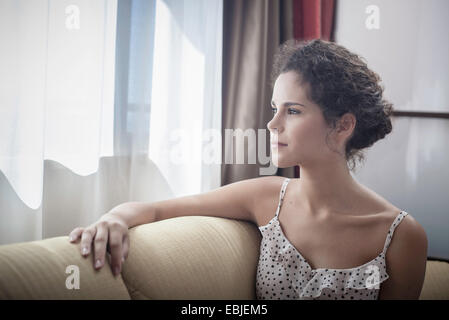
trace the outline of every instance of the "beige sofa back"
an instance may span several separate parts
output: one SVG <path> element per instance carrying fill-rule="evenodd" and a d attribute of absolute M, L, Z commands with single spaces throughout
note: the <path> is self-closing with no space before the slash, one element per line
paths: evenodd
<path fill-rule="evenodd" d="M 223 299 L 236 300 L 255 299 L 255 282 L 261 236 L 256 226 L 247 222 L 222 218 L 198 216 L 186 216 L 138 226 L 130 230 L 130 252 L 119 277 L 114 278 L 108 264 L 99 271 L 93 269 L 92 254 L 87 258 L 80 257 L 79 244 L 70 244 L 67 237 L 59 237 L 42 240 L 0 246 L 0 299 L 206 299 Z M 449 262 L 429 261 L 427 265 L 426 278 L 420 299 L 449 299 Z M 66 273 L 68 266 L 77 266 L 79 270 L 79 289 L 67 289 L 66 280 L 74 273 Z"/>
<path fill-rule="evenodd" d="M 114 279 L 111 272 L 104 270 L 96 273 L 93 269 L 91 259 L 85 259 L 81 257 L 77 246 L 69 244 L 68 237 L 57 237 L 39 241 L 27 242 L 0 246 L 0 299 L 130 299 L 127 289 L 121 278 Z M 72 272 L 66 273 L 67 267 L 75 265 L 79 268 L 80 289 L 69 290 L 66 286 L 66 280 Z"/>
<path fill-rule="evenodd" d="M 130 230 L 130 252 L 123 266 L 121 275 L 115 279 L 108 264 L 99 271 L 93 270 L 93 257 L 83 258 L 79 251 L 79 244 L 70 244 L 67 237 L 58 237 L 37 241 L 12 244 L 0 246 L 0 299 L 255 299 L 255 277 L 260 239 L 259 231 L 251 223 L 229 219 L 198 216 L 186 216 L 138 226 Z M 66 273 L 66 268 L 72 265 L 79 267 L 79 289 L 66 289 L 66 279 L 73 273 Z"/>

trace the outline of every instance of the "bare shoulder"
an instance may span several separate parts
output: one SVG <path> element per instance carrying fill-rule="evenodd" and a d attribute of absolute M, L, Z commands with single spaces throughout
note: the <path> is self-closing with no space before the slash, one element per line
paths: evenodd
<path fill-rule="evenodd" d="M 274 215 L 273 208 L 276 209 L 278 196 L 283 183 L 287 178 L 280 176 L 265 176 L 243 180 L 233 184 L 235 189 L 235 193 L 240 195 L 240 196 L 251 216 L 251 221 L 259 226 L 271 215 Z M 267 222 L 271 219 L 270 217 Z"/>
<path fill-rule="evenodd" d="M 277 206 L 280 192 L 283 182 L 288 178 L 280 176 L 267 176 L 253 179 L 254 189 L 253 188 L 254 194 L 253 199 L 251 206 L 251 210 L 254 222 L 258 226 L 262 226 L 267 224 L 273 217 L 275 213 Z"/>
<path fill-rule="evenodd" d="M 151 204 L 155 213 L 154 221 L 156 221 L 183 216 L 211 216 L 241 220 L 258 224 L 260 219 L 258 214 L 261 200 L 271 196 L 275 189 L 280 187 L 285 178 L 272 176 L 266 176 L 250 179 L 242 180 L 228 184 L 207 192 L 159 201 Z"/>
<path fill-rule="evenodd" d="M 422 249 L 427 248 L 427 235 L 423 227 L 411 214 L 407 214 L 396 228 L 394 232 L 394 236 L 396 241 L 392 241 L 388 251 L 393 252 L 392 256 L 394 256 L 395 250 L 399 250 L 412 251 L 415 249 Z"/>
<path fill-rule="evenodd" d="M 271 215 L 273 215 L 277 205 L 277 201 L 282 185 L 286 178 L 279 176 L 264 176 L 235 182 L 203 195 L 197 196 L 203 207 L 207 207 L 212 209 L 212 205 L 205 205 L 211 201 L 207 201 L 213 194 L 215 199 L 221 199 L 218 205 L 214 206 L 214 210 L 208 210 L 213 213 L 217 216 L 225 216 L 231 218 L 244 220 L 252 222 L 258 226 L 262 225 L 265 220 L 269 220 L 273 217 L 267 218 Z M 224 212 L 220 212 L 219 207 L 223 208 Z"/>
<path fill-rule="evenodd" d="M 424 280 L 427 261 L 427 257 L 428 239 L 424 228 L 415 220 L 411 214 L 408 214 L 396 228 L 386 255 L 386 263 L 389 279 L 383 283 L 379 295 L 379 299 L 419 299 Z"/>

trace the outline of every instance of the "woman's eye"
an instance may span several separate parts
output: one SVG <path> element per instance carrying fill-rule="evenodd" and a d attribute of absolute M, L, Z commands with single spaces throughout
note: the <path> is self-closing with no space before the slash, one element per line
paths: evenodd
<path fill-rule="evenodd" d="M 289 114 L 298 114 L 301 112 L 296 110 L 292 109 L 287 110 L 290 112 L 290 111 L 294 112 Z M 275 113 L 277 109 L 278 108 L 270 108 L 272 109 L 272 113 L 275 114 Z"/>

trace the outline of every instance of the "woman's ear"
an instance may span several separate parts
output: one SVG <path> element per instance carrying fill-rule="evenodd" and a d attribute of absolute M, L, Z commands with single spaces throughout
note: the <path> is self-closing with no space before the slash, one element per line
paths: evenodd
<path fill-rule="evenodd" d="M 339 119 L 337 127 L 337 134 L 343 138 L 344 139 L 348 139 L 352 136 L 355 129 L 356 123 L 356 117 L 351 113 L 346 113 Z"/>
<path fill-rule="evenodd" d="M 344 150 L 344 145 L 347 143 L 354 133 L 356 124 L 356 117 L 351 113 L 346 113 L 338 120 L 334 128 L 329 130 L 327 137 L 331 136 L 332 143 L 334 148 L 335 147 L 339 150 L 338 153 L 344 154 L 342 150 Z"/>
<path fill-rule="evenodd" d="M 355 131 L 356 121 L 356 117 L 351 113 L 345 113 L 339 120 L 336 127 L 335 139 L 337 140 L 337 144 L 341 146 L 344 146 L 350 140 L 353 135 Z"/>
<path fill-rule="evenodd" d="M 346 113 L 341 117 L 339 121 L 338 128 L 337 132 L 350 131 L 352 134 L 352 132 L 355 128 L 356 123 L 356 119 L 354 115 L 351 113 Z"/>

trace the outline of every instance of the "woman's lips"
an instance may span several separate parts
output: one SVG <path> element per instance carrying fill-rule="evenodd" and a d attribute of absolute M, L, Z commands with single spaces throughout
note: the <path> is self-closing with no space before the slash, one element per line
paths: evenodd
<path fill-rule="evenodd" d="M 287 144 L 277 143 L 271 143 L 271 146 L 274 147 L 280 147 L 287 146 Z"/>

